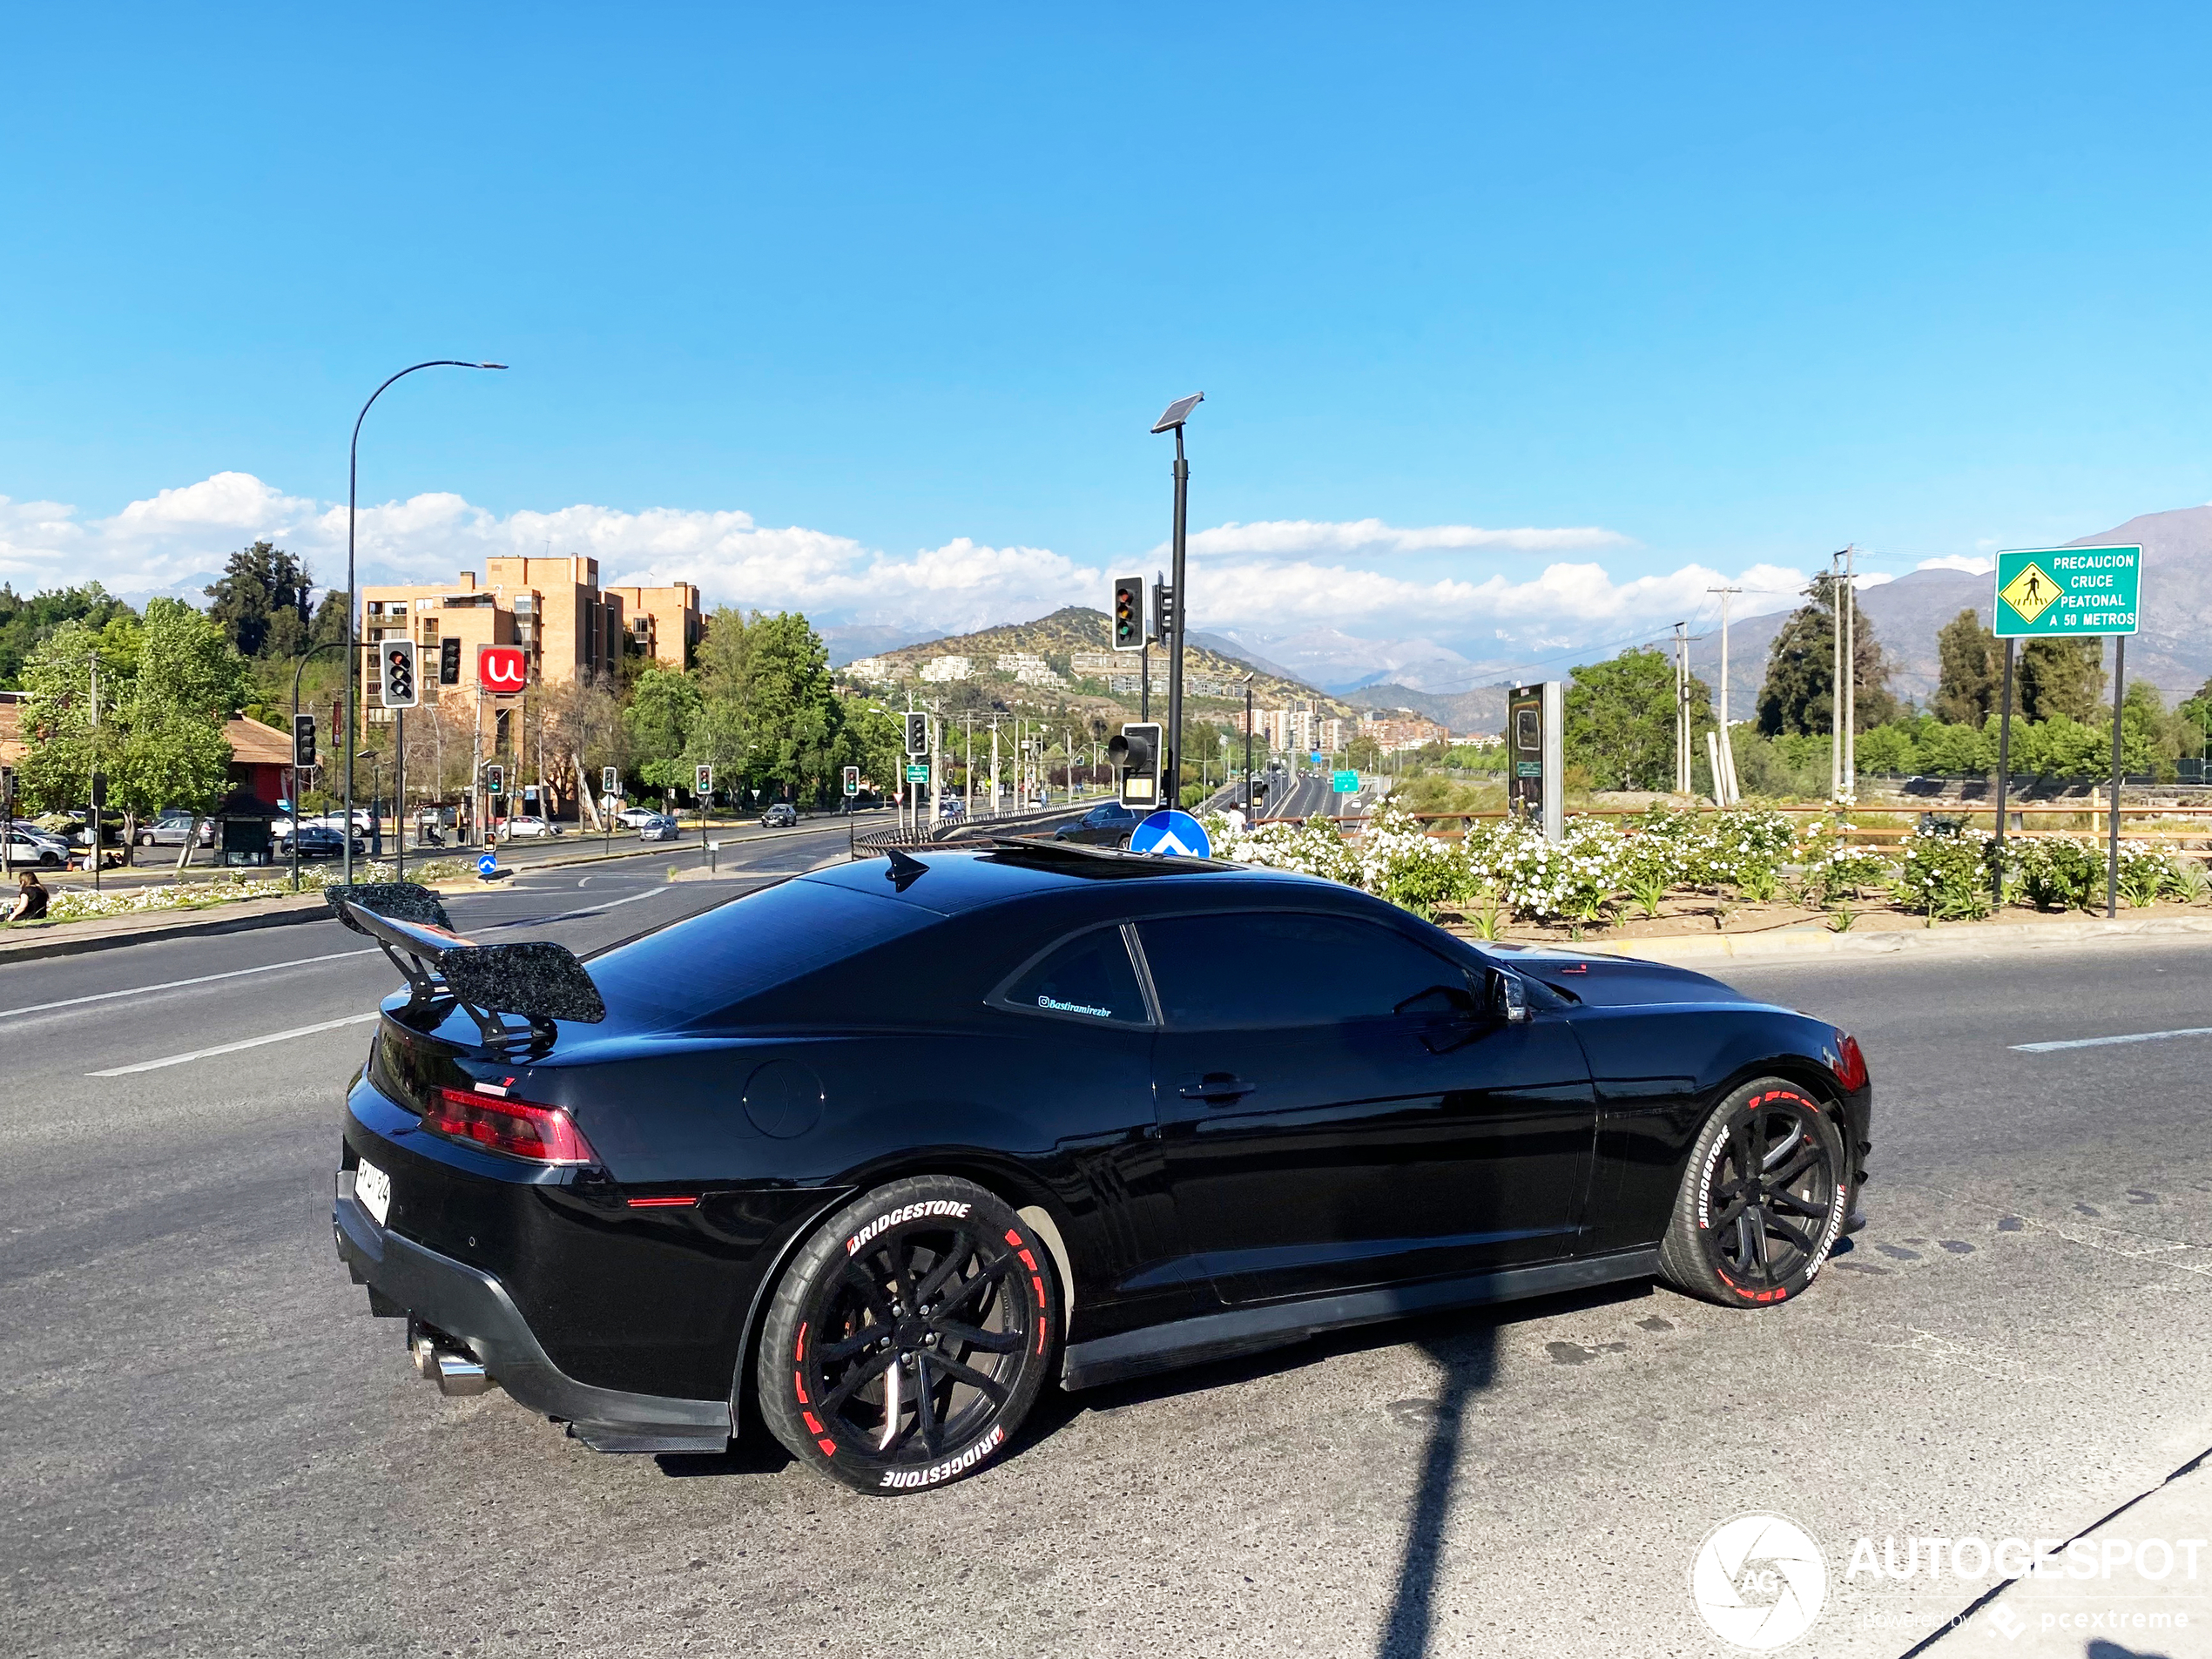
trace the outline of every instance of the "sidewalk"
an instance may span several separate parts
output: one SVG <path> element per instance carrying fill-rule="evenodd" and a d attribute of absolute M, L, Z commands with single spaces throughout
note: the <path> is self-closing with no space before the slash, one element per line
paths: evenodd
<path fill-rule="evenodd" d="M 2010 1659 L 2175 1659 L 2212 1653 L 2212 1464 L 2199 1460 L 2175 1473 L 2163 1484 L 2094 1526 L 2062 1552 L 2060 1573 L 2012 1580 L 1969 1609 L 1955 1626 L 1911 1651 L 1945 1659 L 2001 1653 Z M 2138 1569 L 2139 1553 L 2147 1543 L 2151 1576 Z"/>
<path fill-rule="evenodd" d="M 1702 968 L 1730 960 L 1769 960 L 1824 956 L 1845 958 L 1966 952 L 2072 948 L 2102 940 L 2141 937 L 2202 937 L 2212 941 L 2212 915 L 2165 916 L 2132 918 L 2067 918 L 2032 922 L 1946 922 L 1932 928 L 1915 927 L 1837 933 L 1816 922 L 1760 933 L 1606 939 L 1575 944 L 1547 938 L 1517 939 L 1508 935 L 1494 943 L 1508 947 L 1522 945 L 1551 952 L 1630 958 Z M 1480 948 L 1485 942 L 1461 926 L 1450 930 Z"/>

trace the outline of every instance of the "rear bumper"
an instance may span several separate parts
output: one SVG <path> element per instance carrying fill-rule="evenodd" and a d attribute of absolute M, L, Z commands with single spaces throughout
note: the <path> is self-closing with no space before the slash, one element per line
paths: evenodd
<path fill-rule="evenodd" d="M 354 1197 L 352 1170 L 340 1171 L 333 1215 L 334 1244 L 355 1278 L 424 1323 L 464 1343 L 510 1396 L 526 1407 L 570 1425 L 576 1436 L 597 1451 L 719 1453 L 725 1450 L 736 1427 L 731 1402 L 627 1393 L 579 1382 L 561 1371 L 548 1355 L 500 1279 L 380 1226 Z"/>

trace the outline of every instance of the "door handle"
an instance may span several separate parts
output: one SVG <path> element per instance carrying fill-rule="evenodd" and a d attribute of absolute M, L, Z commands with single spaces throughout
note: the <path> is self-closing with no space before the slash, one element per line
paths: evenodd
<path fill-rule="evenodd" d="M 1184 1084 L 1179 1091 L 1183 1098 L 1211 1102 L 1232 1101 L 1254 1091 L 1258 1085 L 1226 1074 L 1211 1074 L 1200 1081 Z"/>

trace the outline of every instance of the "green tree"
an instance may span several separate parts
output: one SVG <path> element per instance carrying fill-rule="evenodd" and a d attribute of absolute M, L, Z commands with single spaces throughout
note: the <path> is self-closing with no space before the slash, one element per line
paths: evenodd
<path fill-rule="evenodd" d="M 242 656 L 290 658 L 301 650 L 310 628 L 310 574 L 301 560 L 265 541 L 260 540 L 230 556 L 223 576 L 203 590 L 210 599 L 209 616 Z"/>
<path fill-rule="evenodd" d="M 1765 735 L 1830 733 L 1834 728 L 1836 590 L 1842 585 L 1823 574 L 1805 591 L 1810 602 L 1789 617 L 1773 642 L 1756 711 L 1759 732 Z M 1852 599 L 1853 643 L 1854 730 L 1860 732 L 1887 723 L 1900 712 L 1900 705 L 1887 688 L 1889 668 L 1870 619 Z"/>
<path fill-rule="evenodd" d="M 24 793 L 33 803 L 57 808 L 87 801 L 95 770 L 107 775 L 109 806 L 124 814 L 126 850 L 138 821 L 167 806 L 205 812 L 218 803 L 226 786 L 231 752 L 223 727 L 253 691 L 249 669 L 211 619 L 182 601 L 159 597 L 148 604 L 144 619 L 117 616 L 97 633 L 81 621 L 64 624 L 35 651 L 26 665 Z M 97 703 L 93 696 L 94 659 L 98 669 Z"/>
<path fill-rule="evenodd" d="M 1673 662 L 1659 650 L 1630 649 L 1607 662 L 1575 667 L 1565 699 L 1564 751 L 1568 765 L 1583 767 L 1598 786 L 1649 790 L 1670 788 L 1675 772 L 1676 691 Z M 1709 689 L 1694 678 L 1689 687 L 1693 745 L 1715 725 Z"/>
<path fill-rule="evenodd" d="M 125 603 L 106 593 L 98 582 L 73 588 L 44 590 L 29 598 L 19 597 L 10 586 L 0 586 L 0 689 L 22 689 L 24 666 L 33 649 L 65 623 L 80 621 L 97 632 L 115 617 L 136 615 Z"/>
<path fill-rule="evenodd" d="M 1937 633 L 1940 678 L 1932 703 L 1932 712 L 1943 722 L 1981 725 L 1995 708 L 2001 688 L 2002 648 L 1992 631 L 1982 624 L 1975 610 L 1964 609 Z"/>
<path fill-rule="evenodd" d="M 828 670 L 826 648 L 802 613 L 745 614 L 732 607 L 719 607 L 710 620 L 698 652 L 703 708 L 687 732 L 686 762 L 714 765 L 730 772 L 732 785 L 768 795 L 814 800 L 825 793 L 837 760 L 841 708 Z"/>
<path fill-rule="evenodd" d="M 691 776 L 683 759 L 688 729 L 698 715 L 702 701 L 697 683 L 684 671 L 651 667 L 638 673 L 624 718 L 630 762 L 635 776 L 647 786 L 664 791 L 691 784 Z"/>
<path fill-rule="evenodd" d="M 2045 637 L 2027 640 L 2020 652 L 2017 665 L 2020 711 L 2036 722 L 2047 721 L 2058 714 L 2084 724 L 2094 720 L 2105 690 L 2106 673 L 2102 664 L 2102 642 L 2099 639 Z"/>

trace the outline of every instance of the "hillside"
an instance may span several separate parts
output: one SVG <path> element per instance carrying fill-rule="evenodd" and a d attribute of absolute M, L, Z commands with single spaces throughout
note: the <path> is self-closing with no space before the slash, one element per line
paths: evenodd
<path fill-rule="evenodd" d="M 1446 725 L 1453 733 L 1499 733 L 1504 730 L 1507 689 L 1501 685 L 1485 686 L 1458 692 L 1429 692 L 1400 683 L 1385 682 L 1367 685 L 1345 694 L 1345 700 L 1359 708 L 1373 710 L 1407 709 Z"/>
<path fill-rule="evenodd" d="M 1137 702 L 1138 657 L 1109 651 L 1109 617 L 1096 608 L 1070 606 L 1030 622 L 1003 625 L 906 646 L 845 664 L 843 674 L 876 685 L 905 687 L 971 685 L 997 700 L 1034 702 L 1052 695 L 1073 701 L 1133 709 Z M 1302 682 L 1252 668 L 1237 658 L 1193 642 L 1185 648 L 1185 699 L 1218 713 L 1244 701 L 1244 676 L 1253 671 L 1253 700 L 1259 708 L 1282 707 L 1293 699 L 1314 699 L 1331 714 L 1352 715 L 1350 706 Z M 1166 655 L 1157 648 L 1151 654 L 1154 713 L 1162 712 L 1166 685 Z M 1002 658 L 1032 660 L 1002 664 Z"/>

